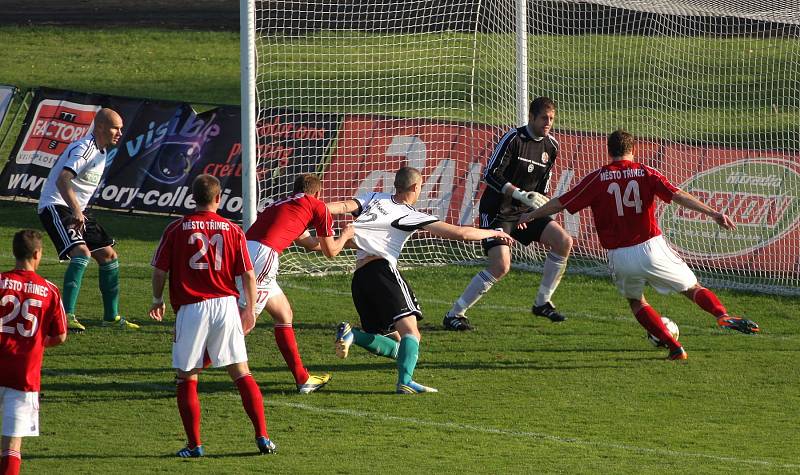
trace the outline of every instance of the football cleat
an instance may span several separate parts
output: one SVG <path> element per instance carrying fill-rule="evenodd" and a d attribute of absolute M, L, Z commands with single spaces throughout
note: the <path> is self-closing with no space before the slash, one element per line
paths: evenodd
<path fill-rule="evenodd" d="M 552 322 L 556 322 L 556 323 L 565 321 L 566 317 L 555 310 L 555 308 L 549 301 L 544 304 L 539 306 L 534 305 L 531 310 L 533 314 L 537 316 L 541 316 L 547 318 Z"/>
<path fill-rule="evenodd" d="M 83 333 L 86 329 L 77 319 L 75 315 L 70 313 L 66 313 L 67 324 L 67 328 L 70 332 L 75 333 Z"/>
<path fill-rule="evenodd" d="M 470 323 L 466 316 L 450 316 L 449 313 L 446 313 L 443 320 L 443 326 L 445 330 L 456 331 L 469 331 L 474 330 Z"/>
<path fill-rule="evenodd" d="M 301 394 L 307 394 L 315 391 L 323 387 L 329 382 L 331 378 L 331 374 L 324 374 L 320 376 L 310 375 L 304 384 L 297 385 L 298 392 Z"/>
<path fill-rule="evenodd" d="M 261 454 L 272 454 L 276 452 L 277 448 L 276 444 L 266 437 L 262 436 L 256 438 L 256 442 L 258 449 Z"/>
<path fill-rule="evenodd" d="M 101 323 L 103 327 L 113 327 L 118 329 L 127 330 L 137 330 L 141 327 L 138 325 L 133 323 L 118 315 L 115 319 L 116 320 L 110 321 L 105 320 Z"/>
<path fill-rule="evenodd" d="M 204 456 L 204 450 L 202 445 L 199 445 L 193 448 L 188 447 L 188 445 L 177 452 L 176 456 L 184 458 L 198 458 Z"/>
<path fill-rule="evenodd" d="M 739 317 L 724 316 L 717 319 L 717 323 L 719 327 L 731 330 L 735 330 L 747 334 L 757 333 L 761 330 L 756 322 Z"/>
<path fill-rule="evenodd" d="M 688 356 L 687 352 L 681 347 L 671 350 L 667 358 L 669 360 L 674 360 L 672 361 L 681 360 L 687 360 Z"/>
<path fill-rule="evenodd" d="M 346 322 L 341 322 L 337 327 L 335 343 L 335 349 L 337 357 L 342 358 L 347 358 L 350 346 L 353 342 L 354 338 L 350 324 Z"/>
<path fill-rule="evenodd" d="M 398 384 L 396 390 L 396 394 L 406 394 L 431 393 L 436 393 L 439 391 L 434 388 L 425 386 L 420 384 L 413 381 L 411 381 L 407 384 Z"/>

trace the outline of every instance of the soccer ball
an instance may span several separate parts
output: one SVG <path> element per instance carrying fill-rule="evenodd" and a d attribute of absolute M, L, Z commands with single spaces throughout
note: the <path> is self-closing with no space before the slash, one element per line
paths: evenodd
<path fill-rule="evenodd" d="M 666 317 L 662 316 L 661 319 L 667 329 L 675 340 L 678 340 L 679 336 L 679 328 L 675 322 L 670 319 Z M 657 347 L 667 347 L 666 343 L 661 341 L 653 335 L 648 333 L 647 336 L 648 341 L 653 345 Z"/>

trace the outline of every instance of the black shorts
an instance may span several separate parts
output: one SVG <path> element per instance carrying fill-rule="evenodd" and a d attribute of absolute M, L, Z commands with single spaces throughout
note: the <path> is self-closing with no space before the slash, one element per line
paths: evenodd
<path fill-rule="evenodd" d="M 395 331 L 394 326 L 395 322 L 403 318 L 414 315 L 418 320 L 422 320 L 422 313 L 418 302 L 412 290 L 397 269 L 384 259 L 380 259 L 368 263 L 354 272 L 351 287 L 351 291 L 354 304 L 359 314 L 362 328 L 366 332 L 376 334 L 386 334 Z"/>
<path fill-rule="evenodd" d="M 517 241 L 526 246 L 533 242 L 540 242 L 541 236 L 544 230 L 553 219 L 549 216 L 537 219 L 529 223 L 525 229 L 516 228 L 518 223 L 517 218 L 510 220 L 503 220 L 496 216 L 495 217 L 485 216 L 481 214 L 481 228 L 488 229 L 501 229 Z M 489 249 L 501 245 L 505 245 L 501 241 L 492 238 L 482 240 L 483 252 L 488 255 Z M 489 223 L 484 227 L 483 222 Z"/>
<path fill-rule="evenodd" d="M 103 227 L 96 221 L 92 215 L 84 211 L 85 223 L 85 230 L 80 230 L 74 227 L 72 213 L 69 207 L 58 205 L 51 205 L 42 209 L 39 213 L 40 221 L 50 237 L 58 253 L 59 259 L 64 260 L 68 258 L 68 253 L 76 246 L 83 244 L 92 252 L 101 248 L 115 245 L 115 241 L 111 238 Z"/>

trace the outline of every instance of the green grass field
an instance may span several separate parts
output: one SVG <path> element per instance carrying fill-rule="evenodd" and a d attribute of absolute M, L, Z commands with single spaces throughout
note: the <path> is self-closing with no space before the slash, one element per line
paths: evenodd
<path fill-rule="evenodd" d="M 270 434 L 280 446 L 276 456 L 256 457 L 248 420 L 241 409 L 237 391 L 222 370 L 209 371 L 202 376 L 203 434 L 209 457 L 201 460 L 176 460 L 172 455 L 185 441 L 176 407 L 170 361 L 172 316 L 163 324 L 146 321 L 151 292 L 149 260 L 168 218 L 100 212 L 100 219 L 120 242 L 123 314 L 144 325 L 139 333 L 121 333 L 99 327 L 101 308 L 95 263 L 88 269 L 77 311 L 90 330 L 47 352 L 43 381 L 41 437 L 24 440 L 22 473 L 357 473 L 394 472 L 425 473 L 800 473 L 800 448 L 795 440 L 800 413 L 798 299 L 718 292 L 731 310 L 758 321 L 765 331 L 756 337 L 717 331 L 711 318 L 681 297 L 647 294 L 654 306 L 679 323 L 690 358 L 687 365 L 663 362 L 664 351 L 652 348 L 608 280 L 567 275 L 554 301 L 571 319 L 559 326 L 530 316 L 529 307 L 540 276 L 515 271 L 495 287 L 470 314 L 477 332 L 457 335 L 440 329 L 441 316 L 478 269 L 466 267 L 436 267 L 405 272 L 424 308 L 422 352 L 416 378 L 442 392 L 405 398 L 394 394 L 395 364 L 354 348 L 348 360 L 335 359 L 332 343 L 335 323 L 355 319 L 347 275 L 286 277 L 280 281 L 295 308 L 297 335 L 305 363 L 312 372 L 332 371 L 334 380 L 319 393 L 299 396 L 272 337 L 272 325 L 264 318 L 248 338 L 251 367 L 264 392 Z M 122 95 L 214 103 L 239 103 L 238 36 L 232 33 L 146 30 L 94 30 L 4 27 L 0 29 L 0 82 L 26 87 L 39 85 Z M 33 205 L 0 201 L 0 269 L 11 267 L 10 236 L 22 226 L 40 228 Z M 571 114 L 572 104 L 562 104 L 561 124 L 568 127 L 609 119 L 602 104 L 591 106 L 598 116 Z M 41 273 L 60 285 L 65 267 L 57 262 L 49 240 Z M 718 135 L 783 134 L 782 128 L 758 118 L 757 127 L 738 131 L 714 129 Z M 630 104 L 631 115 L 651 115 L 648 104 Z M 744 104 L 724 114 L 742 118 L 754 104 Z M 702 130 L 715 125 L 690 113 L 684 114 Z M 567 78 L 573 63 L 565 61 L 559 74 Z M 737 75 L 744 84 L 758 71 Z M 556 87 L 575 88 L 577 83 L 563 82 Z M 789 101 L 789 113 L 796 113 L 796 103 Z M 767 57 L 769 68 L 781 66 Z M 776 52 L 787 46 L 777 40 Z"/>
<path fill-rule="evenodd" d="M 687 364 L 664 362 L 665 350 L 652 348 L 608 280 L 567 275 L 554 300 L 571 319 L 560 326 L 531 316 L 528 309 L 540 276 L 514 271 L 470 312 L 477 331 L 459 335 L 440 330 L 440 317 L 477 269 L 468 267 L 439 267 L 406 272 L 425 310 L 421 356 L 415 379 L 438 388 L 440 393 L 406 397 L 392 394 L 396 375 L 394 363 L 354 348 L 346 361 L 335 358 L 332 345 L 335 324 L 342 320 L 356 321 L 347 275 L 286 277 L 281 283 L 294 306 L 298 339 L 305 363 L 312 372 L 332 371 L 333 381 L 320 392 L 304 396 L 295 393 L 293 381 L 275 345 L 271 324 L 263 318 L 248 339 L 251 367 L 264 392 L 270 434 L 280 446 L 278 455 L 255 457 L 250 425 L 241 408 L 237 392 L 222 370 L 209 370 L 202 376 L 203 434 L 209 457 L 202 460 L 177 460 L 170 455 L 183 444 L 184 436 L 175 404 L 170 361 L 172 315 L 162 324 L 146 321 L 150 292 L 150 256 L 168 219 L 100 213 L 100 219 L 120 241 L 123 313 L 144 325 L 139 333 L 123 333 L 99 327 L 101 309 L 95 264 L 89 267 L 77 311 L 90 329 L 46 353 L 41 405 L 42 437 L 24 440 L 24 468 L 29 473 L 258 473 L 373 473 L 377 471 L 499 473 L 800 473 L 800 451 L 794 438 L 800 414 L 797 314 L 800 309 L 797 299 L 719 292 L 729 308 L 759 322 L 765 330 L 758 337 L 724 333 L 714 327 L 713 319 L 681 297 L 649 295 L 654 305 L 679 323 L 690 358 Z M 32 205 L 1 203 L 5 223 L 0 228 L 0 268 L 11 267 L 10 236 L 21 226 L 40 227 Z M 65 266 L 57 262 L 49 241 L 41 274 L 60 284 Z"/>

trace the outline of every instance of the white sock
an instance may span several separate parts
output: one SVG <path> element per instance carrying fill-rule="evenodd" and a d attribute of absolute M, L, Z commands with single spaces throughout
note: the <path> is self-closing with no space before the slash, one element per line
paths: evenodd
<path fill-rule="evenodd" d="M 486 270 L 483 270 L 476 274 L 473 278 L 462 294 L 454 304 L 450 311 L 448 311 L 448 316 L 464 316 L 465 312 L 477 302 L 497 281 L 491 273 Z"/>
<path fill-rule="evenodd" d="M 539 306 L 543 305 L 551 300 L 553 294 L 557 288 L 565 271 L 568 258 L 549 251 L 544 264 L 541 282 L 539 288 L 534 305 Z"/>

